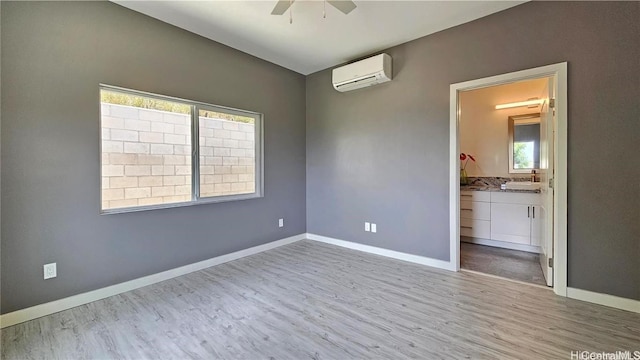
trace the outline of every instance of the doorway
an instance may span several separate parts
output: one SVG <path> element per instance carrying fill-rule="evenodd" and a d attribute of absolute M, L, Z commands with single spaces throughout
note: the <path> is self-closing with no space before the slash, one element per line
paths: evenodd
<path fill-rule="evenodd" d="M 552 271 L 543 260 L 552 257 L 545 242 L 545 226 L 553 222 L 543 219 L 553 200 L 546 197 L 554 194 L 545 182 L 548 174 L 553 172 L 553 162 L 548 159 L 553 152 L 547 139 L 554 136 L 546 133 L 551 127 L 547 126 L 552 119 L 548 99 L 554 96 L 549 92 L 553 79 L 544 77 L 459 92 L 459 141 L 461 162 L 460 197 L 460 265 L 462 269 L 545 286 L 552 286 Z"/>
<path fill-rule="evenodd" d="M 450 261 L 458 271 L 461 267 L 461 235 L 463 239 L 462 251 L 467 261 L 470 248 L 499 263 L 501 259 L 518 259 L 532 263 L 531 258 L 527 259 L 527 253 L 536 254 L 547 285 L 552 286 L 556 294 L 566 296 L 566 202 L 567 90 L 567 63 L 561 63 L 451 85 L 450 132 Z M 494 116 L 502 117 L 494 133 L 509 134 L 509 140 L 489 140 L 479 147 L 461 145 L 461 122 L 468 113 L 477 113 L 477 110 L 463 109 L 465 96 L 474 93 L 487 93 L 491 88 L 521 86 L 526 83 L 541 86 L 537 98 L 512 99 L 503 103 L 490 104 Z M 492 146 L 498 146 L 496 153 L 483 159 L 467 155 L 477 150 L 484 154 Z M 535 141 L 530 138 L 534 127 L 541 137 Z M 462 134 L 468 136 L 470 132 L 477 137 L 479 129 Z M 472 166 L 468 168 L 470 157 Z"/>

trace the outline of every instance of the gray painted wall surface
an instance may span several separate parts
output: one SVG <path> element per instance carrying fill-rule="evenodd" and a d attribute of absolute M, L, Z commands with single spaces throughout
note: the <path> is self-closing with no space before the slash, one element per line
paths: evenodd
<path fill-rule="evenodd" d="M 636 154 L 640 128 L 640 80 L 638 76 L 640 52 L 640 2 L 532 2 L 386 50 L 393 57 L 394 81 L 376 87 L 341 94 L 332 89 L 330 69 L 307 76 L 307 231 L 313 233 L 438 259 L 447 260 L 449 255 L 448 190 L 449 84 L 565 61 L 569 62 L 569 125 L 568 284 L 572 287 L 640 300 L 640 189 L 637 185 L 640 172 Z M 378 223 L 378 234 L 364 233 L 365 220 Z"/>
<path fill-rule="evenodd" d="M 305 232 L 305 80 L 303 76 L 108 2 L 77 3 L 45 2 L 3 2 L 2 7 L 2 206 L 2 313 L 73 295 Z M 99 83 L 103 83 L 265 113 L 265 197 L 260 199 L 115 215 L 98 215 L 100 190 L 99 167 Z M 58 262 L 58 278 L 43 281 L 42 264 Z M 282 216 L 286 227 L 279 230 L 276 220 Z M 52 179 L 56 185 L 42 187 Z"/>

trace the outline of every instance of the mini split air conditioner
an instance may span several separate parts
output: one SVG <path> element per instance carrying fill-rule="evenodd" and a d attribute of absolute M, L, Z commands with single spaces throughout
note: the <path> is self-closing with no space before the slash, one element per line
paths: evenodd
<path fill-rule="evenodd" d="M 332 80 L 333 86 L 337 91 L 344 92 L 374 85 L 386 82 L 392 80 L 392 60 L 389 55 L 383 53 L 357 62 L 333 69 L 332 76 Z"/>

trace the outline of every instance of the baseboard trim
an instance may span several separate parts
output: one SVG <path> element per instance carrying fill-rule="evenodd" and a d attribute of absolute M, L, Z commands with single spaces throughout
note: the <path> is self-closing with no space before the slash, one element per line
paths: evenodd
<path fill-rule="evenodd" d="M 343 247 L 396 259 L 419 264 L 428 266 L 452 271 L 456 271 L 455 264 L 449 263 L 451 262 L 400 252 L 386 249 L 352 242 L 333 238 L 310 233 L 307 233 L 307 239 Z"/>
<path fill-rule="evenodd" d="M 261 245 L 238 251 L 180 267 L 95 290 L 27 308 L 4 314 L 0 316 L 0 328 L 4 328 L 41 317 L 86 304 L 112 296 L 170 279 L 193 272 L 259 253 L 295 242 L 307 238 L 304 233 Z"/>
<path fill-rule="evenodd" d="M 640 313 L 640 301 L 632 299 L 624 298 L 612 295 L 594 292 L 575 288 L 567 287 L 567 297 L 574 299 L 585 301 L 632 312 Z"/>
<path fill-rule="evenodd" d="M 352 242 L 309 233 L 293 236 L 206 260 L 110 286 L 46 303 L 15 311 L 0 316 L 0 328 L 4 328 L 109 297 L 207 268 L 252 255 L 305 239 L 321 242 L 360 251 L 446 270 L 455 271 L 454 266 L 449 262 Z M 567 291 L 567 297 L 633 312 L 640 313 L 640 301 L 569 287 Z"/>

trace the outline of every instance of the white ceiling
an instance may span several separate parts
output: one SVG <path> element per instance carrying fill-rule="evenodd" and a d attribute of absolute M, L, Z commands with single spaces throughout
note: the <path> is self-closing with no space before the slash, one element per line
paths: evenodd
<path fill-rule="evenodd" d="M 113 0 L 113 2 L 221 43 L 305 75 L 321 70 L 430 34 L 518 5 L 525 1 L 371 1 L 355 0 L 357 8 L 346 16 L 327 3 L 326 8 L 327 17 L 323 19 L 323 0 L 296 0 L 292 7 L 293 24 L 289 24 L 289 13 L 279 16 L 270 14 L 277 1 L 149 1 Z"/>

